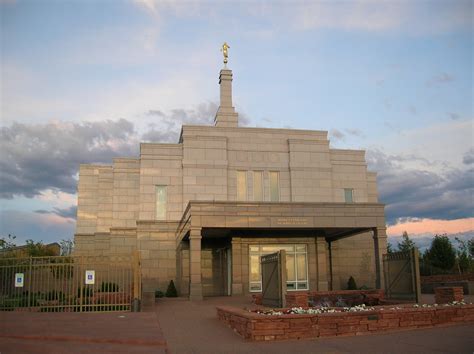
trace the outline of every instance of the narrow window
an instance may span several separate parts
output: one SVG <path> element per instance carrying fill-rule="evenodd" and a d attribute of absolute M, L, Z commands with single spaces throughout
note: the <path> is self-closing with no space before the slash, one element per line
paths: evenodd
<path fill-rule="evenodd" d="M 167 204 L 167 186 L 156 186 L 156 219 L 159 220 L 165 220 L 166 218 Z"/>
<path fill-rule="evenodd" d="M 349 188 L 345 188 L 347 189 L 344 189 L 345 202 L 348 203 L 353 203 L 353 189 Z"/>
<path fill-rule="evenodd" d="M 247 172 L 245 171 L 237 171 L 237 200 L 242 201 L 248 200 L 247 199 Z"/>
<path fill-rule="evenodd" d="M 279 172 L 271 171 L 269 172 L 270 184 L 270 201 L 274 202 L 278 202 L 280 200 L 279 179 Z"/>
<path fill-rule="evenodd" d="M 254 171 L 253 176 L 253 191 L 254 201 L 263 201 L 263 171 Z"/>

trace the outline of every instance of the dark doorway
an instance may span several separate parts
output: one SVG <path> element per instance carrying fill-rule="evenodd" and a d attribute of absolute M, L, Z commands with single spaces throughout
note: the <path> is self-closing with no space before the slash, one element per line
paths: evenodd
<path fill-rule="evenodd" d="M 201 255 L 202 281 L 203 296 L 224 296 L 229 295 L 229 279 L 230 249 L 228 240 L 217 239 L 203 240 Z"/>

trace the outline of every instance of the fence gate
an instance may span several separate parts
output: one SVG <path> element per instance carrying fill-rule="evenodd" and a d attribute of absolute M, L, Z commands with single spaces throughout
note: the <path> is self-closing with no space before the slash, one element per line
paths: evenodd
<path fill-rule="evenodd" d="M 138 253 L 128 256 L 71 256 L 49 257 L 13 258 L 0 258 L 0 311 L 70 312 L 127 311 L 133 310 L 133 306 L 141 297 L 141 283 Z"/>
<path fill-rule="evenodd" d="M 402 300 L 418 302 L 420 301 L 421 292 L 419 266 L 419 254 L 417 249 L 413 249 L 405 252 L 396 252 L 383 255 L 383 262 L 385 281 L 385 292 L 387 299 Z"/>
<path fill-rule="evenodd" d="M 262 256 L 261 261 L 262 287 L 262 304 L 266 306 L 277 307 L 281 308 L 286 306 L 286 253 L 283 249 L 278 252 Z"/>

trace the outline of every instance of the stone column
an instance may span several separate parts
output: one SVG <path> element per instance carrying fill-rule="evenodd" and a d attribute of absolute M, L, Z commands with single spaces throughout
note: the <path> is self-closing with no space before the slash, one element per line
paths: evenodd
<path fill-rule="evenodd" d="M 242 245 L 240 237 L 232 237 L 232 269 L 232 295 L 243 295 L 242 272 Z"/>
<path fill-rule="evenodd" d="M 236 113 L 234 108 L 232 105 L 232 71 L 228 69 L 221 69 L 219 78 L 220 90 L 220 105 L 216 114 L 215 121 L 215 126 L 224 127 L 238 127 L 238 113 Z"/>
<path fill-rule="evenodd" d="M 190 257 L 189 262 L 190 288 L 189 291 L 189 300 L 202 300 L 203 298 L 202 292 L 201 267 L 201 228 L 193 228 L 190 230 L 189 243 L 190 247 L 189 252 Z"/>
<path fill-rule="evenodd" d="M 386 251 L 387 240 L 386 231 L 386 227 L 379 227 L 373 229 L 374 252 L 375 264 L 375 270 L 376 278 L 375 287 L 378 289 L 383 289 L 384 287 L 383 269 L 382 256 Z"/>
<path fill-rule="evenodd" d="M 316 240 L 317 267 L 317 291 L 328 291 L 328 278 L 327 259 L 328 255 L 327 254 L 327 243 L 324 237 L 317 237 Z"/>

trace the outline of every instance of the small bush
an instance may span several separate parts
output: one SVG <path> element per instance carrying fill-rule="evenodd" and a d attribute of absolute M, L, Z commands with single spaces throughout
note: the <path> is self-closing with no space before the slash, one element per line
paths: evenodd
<path fill-rule="evenodd" d="M 52 301 L 56 300 L 60 300 L 61 301 L 65 299 L 65 294 L 61 291 L 52 290 L 45 294 L 45 300 Z"/>
<path fill-rule="evenodd" d="M 176 297 L 178 296 L 176 288 L 174 284 L 173 280 L 171 280 L 168 286 L 166 293 L 166 297 Z"/>
<path fill-rule="evenodd" d="M 161 298 L 165 296 L 165 295 L 162 291 L 158 290 L 156 290 L 155 293 L 155 298 Z"/>
<path fill-rule="evenodd" d="M 354 279 L 351 275 L 347 283 L 347 289 L 350 290 L 357 290 L 358 288 Z"/>
<path fill-rule="evenodd" d="M 92 297 L 93 295 L 93 289 L 90 287 L 83 287 L 82 290 L 82 297 Z M 81 289 L 79 288 L 77 292 L 77 297 L 81 297 Z"/>
<path fill-rule="evenodd" d="M 102 282 L 100 289 L 101 292 L 117 292 L 119 291 L 119 287 L 118 284 L 111 282 Z"/>

